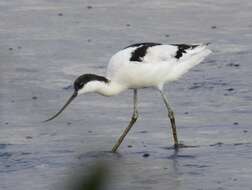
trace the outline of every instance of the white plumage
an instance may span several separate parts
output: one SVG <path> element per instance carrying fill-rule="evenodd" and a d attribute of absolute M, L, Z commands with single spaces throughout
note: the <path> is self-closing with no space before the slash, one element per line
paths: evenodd
<path fill-rule="evenodd" d="M 176 53 L 178 50 L 177 46 L 173 45 L 157 45 L 148 48 L 144 57 L 141 58 L 142 62 L 134 61 L 130 61 L 132 54 L 135 50 L 142 46 L 133 47 L 129 47 L 120 51 L 113 55 L 109 62 L 107 70 L 107 78 L 114 82 L 116 82 L 127 88 L 137 88 L 150 87 L 152 86 L 157 87 L 161 90 L 165 83 L 171 81 L 176 80 L 194 66 L 200 63 L 205 57 L 211 53 L 211 52 L 206 45 L 200 45 L 192 49 L 191 48 L 187 49 L 185 53 L 179 59 L 175 58 Z"/>
<path fill-rule="evenodd" d="M 50 121 L 59 115 L 70 103 L 74 98 L 81 94 L 92 92 L 98 93 L 105 96 L 110 96 L 118 94 L 123 91 L 129 89 L 133 89 L 134 93 L 133 99 L 134 105 L 133 114 L 130 123 L 113 147 L 112 152 L 116 151 L 131 128 L 138 118 L 137 103 L 137 89 L 149 87 L 156 87 L 160 92 L 168 112 L 168 116 L 171 122 L 172 132 L 174 140 L 174 147 L 177 148 L 182 146 L 178 141 L 175 120 L 174 113 L 168 103 L 168 100 L 163 91 L 163 87 L 165 83 L 176 80 L 193 67 L 198 64 L 207 56 L 212 52 L 204 44 L 198 45 L 177 44 L 165 45 L 157 43 L 140 43 L 131 45 L 121 50 L 111 57 L 108 65 L 106 77 L 93 74 L 85 74 L 78 77 L 74 83 L 74 93 L 67 102 L 55 115 L 45 121 Z"/>

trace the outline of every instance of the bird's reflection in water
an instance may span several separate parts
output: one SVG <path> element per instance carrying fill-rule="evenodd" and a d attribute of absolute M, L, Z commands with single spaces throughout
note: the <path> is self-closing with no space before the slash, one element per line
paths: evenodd
<path fill-rule="evenodd" d="M 184 154 L 183 152 L 184 148 L 197 148 L 200 146 L 190 146 L 182 144 L 181 143 L 180 148 L 169 147 L 164 149 L 172 150 L 172 154 L 166 157 L 163 158 L 166 159 L 167 159 L 172 162 L 168 162 L 167 164 L 167 166 L 166 168 L 168 173 L 167 174 L 167 180 L 169 180 L 168 184 L 169 188 L 176 190 L 177 189 L 181 189 L 182 175 L 183 177 L 184 171 L 183 164 L 186 159 L 195 159 L 196 157 L 195 155 L 189 154 Z"/>

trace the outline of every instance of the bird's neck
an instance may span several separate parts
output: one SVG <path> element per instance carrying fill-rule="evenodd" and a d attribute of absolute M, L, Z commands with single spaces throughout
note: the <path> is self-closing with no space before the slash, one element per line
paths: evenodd
<path fill-rule="evenodd" d="M 116 95 L 125 90 L 127 89 L 122 85 L 118 83 L 113 81 L 103 82 L 97 81 L 97 85 L 96 92 L 104 96 L 111 96 Z"/>

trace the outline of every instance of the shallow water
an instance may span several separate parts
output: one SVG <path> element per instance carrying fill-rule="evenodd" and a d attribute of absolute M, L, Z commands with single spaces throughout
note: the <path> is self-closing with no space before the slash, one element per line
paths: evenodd
<path fill-rule="evenodd" d="M 136 1 L 81 1 L 35 1 L 1 0 L 0 5 L 0 41 L 1 73 L 0 88 L 0 189 L 17 190 L 37 189 L 58 189 L 70 172 L 80 165 L 85 166 L 98 160 L 108 160 L 111 164 L 113 180 L 109 182 L 109 189 L 175 189 L 218 190 L 227 189 L 252 190 L 252 161 L 252 133 L 251 129 L 252 117 L 252 79 L 251 70 L 252 42 L 251 1 L 247 0 L 240 1 L 228 0 L 221 1 L 198 0 L 182 2 L 161 0 L 140 2 Z M 165 87 L 176 116 L 179 138 L 187 147 L 176 152 L 172 147 L 172 139 L 169 121 L 159 93 L 150 88 L 139 91 L 139 104 L 140 118 L 120 148 L 119 153 L 115 155 L 108 153 L 126 125 L 132 113 L 132 92 L 128 91 L 116 97 L 107 98 L 96 95 L 88 95 L 78 98 L 58 119 L 46 124 L 41 122 L 57 111 L 72 93 L 71 83 L 79 74 L 88 73 L 104 74 L 108 59 L 120 48 L 139 41 L 149 41 L 165 43 L 187 43 L 210 42 L 213 53 L 202 63 L 189 72 L 179 80 Z"/>

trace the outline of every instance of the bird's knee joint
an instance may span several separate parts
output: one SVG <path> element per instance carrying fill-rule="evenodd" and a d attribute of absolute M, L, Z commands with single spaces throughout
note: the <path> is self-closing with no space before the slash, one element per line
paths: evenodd
<path fill-rule="evenodd" d="M 174 112 L 173 111 L 169 111 L 168 113 L 168 117 L 171 119 L 174 119 Z"/>
<path fill-rule="evenodd" d="M 136 120 L 137 119 L 139 115 L 138 111 L 135 111 L 133 114 L 132 118 Z"/>

